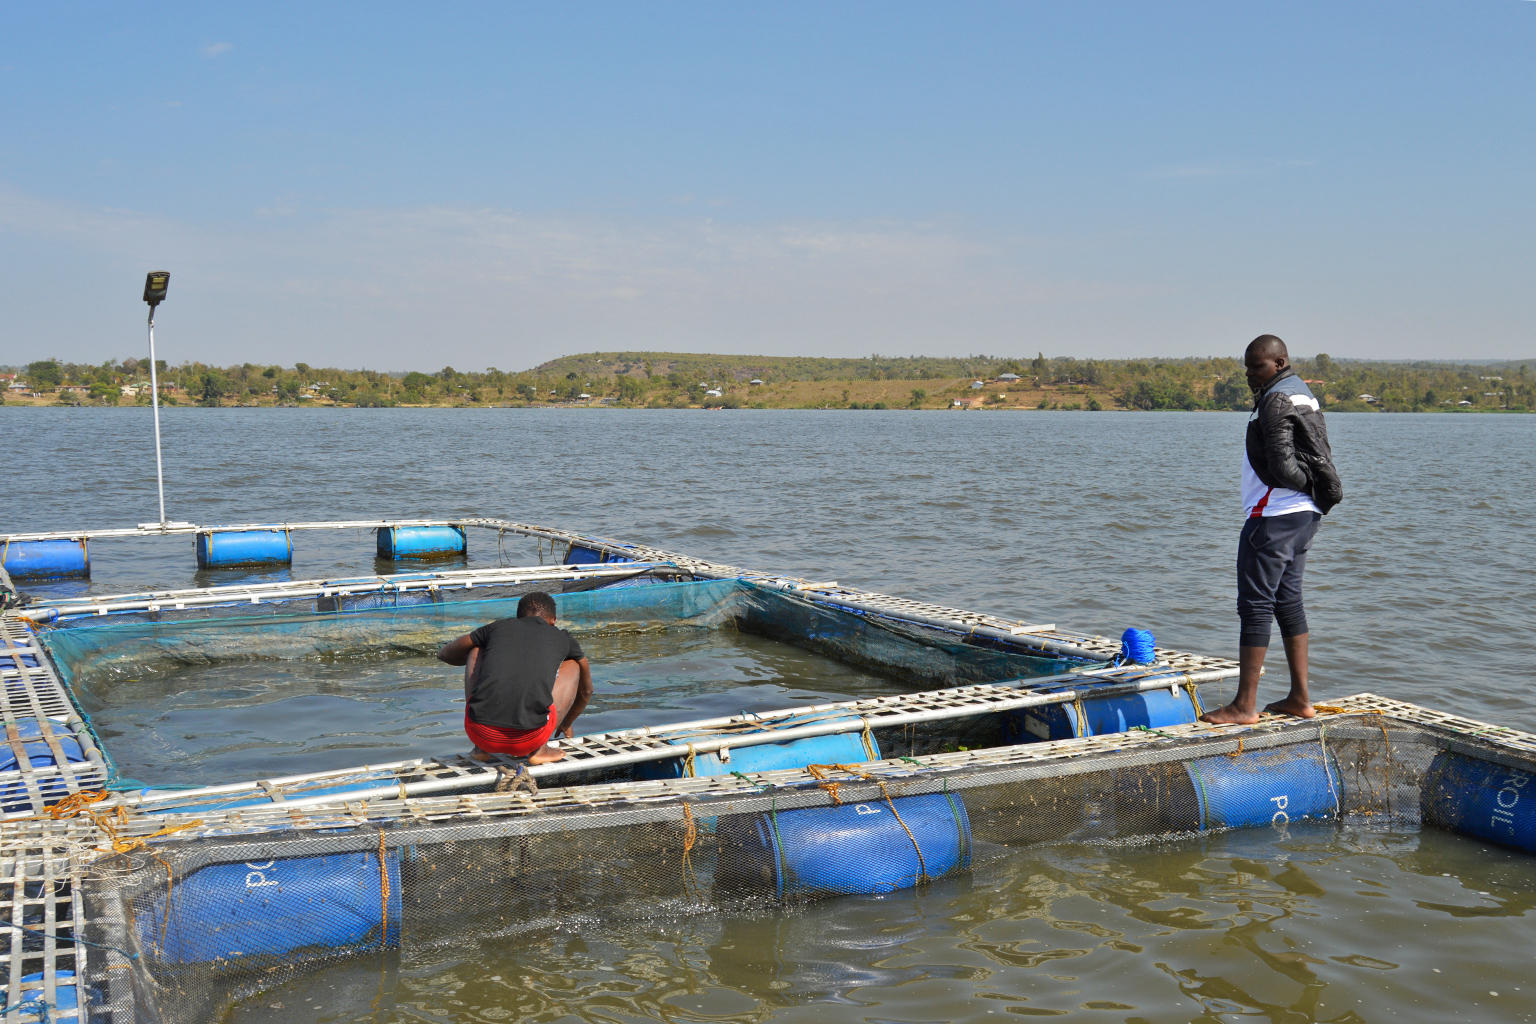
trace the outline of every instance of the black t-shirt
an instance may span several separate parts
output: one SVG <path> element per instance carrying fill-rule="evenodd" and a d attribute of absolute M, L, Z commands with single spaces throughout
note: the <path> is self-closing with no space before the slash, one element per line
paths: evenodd
<path fill-rule="evenodd" d="M 553 701 L 552 690 L 562 661 L 581 659 L 584 655 L 575 638 L 567 631 L 551 625 L 537 616 L 497 620 L 478 628 L 470 634 L 471 641 L 482 650 L 477 678 L 468 705 L 471 719 L 479 724 L 518 730 L 541 728 L 546 724 Z"/>

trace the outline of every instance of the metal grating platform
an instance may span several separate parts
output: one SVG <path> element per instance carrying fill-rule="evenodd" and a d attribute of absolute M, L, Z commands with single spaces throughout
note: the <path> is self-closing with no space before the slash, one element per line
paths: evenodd
<path fill-rule="evenodd" d="M 6 814 L 34 814 L 68 796 L 101 788 L 109 781 L 105 759 L 50 663 L 23 622 L 10 615 L 0 619 L 0 715 L 5 731 L 5 758 L 16 766 L 0 772 L 0 807 Z M 33 767 L 32 755 L 46 750 L 54 764 Z M 72 740 L 86 760 L 69 757 L 65 747 Z M 35 736 L 23 735 L 35 729 Z"/>
<path fill-rule="evenodd" d="M 1236 668 L 1187 673 L 1161 666 L 1130 666 L 1087 672 L 790 708 L 763 714 L 743 715 L 559 739 L 566 756 L 559 762 L 531 767 L 528 772 L 538 780 L 695 754 L 722 753 L 727 761 L 730 749 L 836 733 L 862 732 L 1075 701 L 1087 692 L 1061 687 L 1086 680 L 1094 682 L 1097 697 L 1119 692 L 1190 688 L 1236 676 Z M 246 799 L 271 800 L 288 809 L 378 799 L 392 800 L 484 788 L 497 782 L 497 766 L 517 767 L 518 761 L 498 755 L 489 765 L 458 755 L 427 760 L 419 759 L 174 792 L 115 797 L 102 807 L 118 805 L 161 814 L 176 813 L 179 807 L 207 808 L 211 801 L 222 803 Z M 360 787 L 342 796 L 324 791 L 342 785 Z"/>
<path fill-rule="evenodd" d="M 801 768 L 741 774 L 542 788 L 539 792 L 404 795 L 392 799 L 348 800 L 348 794 L 312 804 L 273 803 L 215 813 L 165 815 L 130 808 L 118 834 L 125 838 L 146 837 L 171 825 L 192 825 L 169 840 L 400 824 L 505 819 L 538 819 L 554 829 L 573 812 L 620 816 L 624 820 L 681 818 L 683 802 L 727 800 L 735 810 L 773 803 L 780 809 L 825 805 L 829 798 L 818 786 L 823 779 Z M 1512 760 L 1528 763 L 1536 754 L 1536 736 L 1363 693 L 1327 705 L 1340 710 L 1308 720 L 1266 714 L 1255 726 L 1193 724 L 994 748 L 925 755 L 920 759 L 897 757 L 858 765 L 861 780 L 874 789 L 879 781 L 932 779 L 933 788 L 981 785 L 1100 769 L 1117 756 L 1181 758 L 1194 746 L 1209 754 L 1232 753 L 1321 736 L 1346 725 L 1374 730 L 1396 722 L 1441 735 L 1454 750 L 1463 740 L 1486 758 L 1504 748 Z M 69 827 L 76 842 L 102 844 L 106 837 L 77 820 L 48 825 Z M 27 822 L 5 823 L 19 839 L 33 826 Z M 462 767 L 488 772 L 487 766 L 470 762 Z M 359 841 L 377 843 L 376 832 Z"/>
<path fill-rule="evenodd" d="M 5 922 L 0 938 L 0 977 L 4 982 L 9 1020 L 43 1020 L 85 1024 L 79 1008 L 88 1005 L 84 981 L 94 971 L 108 965 L 89 962 L 90 947 L 72 940 L 87 926 L 80 882 L 88 853 L 79 842 L 78 831 L 51 824 L 30 837 L 8 833 L 0 848 L 0 912 Z M 101 1021 L 107 1018 L 93 1015 L 92 1020 Z"/>

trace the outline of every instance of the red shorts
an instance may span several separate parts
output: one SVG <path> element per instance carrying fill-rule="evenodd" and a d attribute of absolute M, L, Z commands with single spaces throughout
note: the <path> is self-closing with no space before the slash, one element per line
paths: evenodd
<path fill-rule="evenodd" d="M 557 706 L 552 704 L 545 725 L 536 729 L 520 730 L 504 728 L 473 722 L 466 707 L 464 727 L 467 735 L 476 746 L 483 751 L 518 756 L 527 756 L 537 751 L 554 735 L 559 723 Z"/>

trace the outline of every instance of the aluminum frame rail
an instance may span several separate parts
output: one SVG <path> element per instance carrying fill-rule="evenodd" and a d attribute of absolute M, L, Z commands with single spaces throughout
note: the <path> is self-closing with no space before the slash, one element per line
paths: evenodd
<path fill-rule="evenodd" d="M 22 622 L 8 616 L 0 618 L 0 716 L 5 732 L 4 741 L 18 767 L 0 773 L 0 805 L 23 805 L 23 809 L 6 813 L 6 818 L 43 813 L 47 806 L 73 794 L 99 790 L 108 782 L 108 769 L 104 757 L 45 654 Z M 55 764 L 34 768 L 26 746 L 45 745 Z M 60 743 L 67 738 L 78 743 L 87 761 L 70 761 Z M 29 739 L 18 735 L 19 723 L 29 720 L 37 721 L 40 735 Z"/>
<path fill-rule="evenodd" d="M 211 526 L 188 524 L 148 524 L 132 529 L 86 530 L 0 535 L 0 542 L 30 540 L 160 536 L 261 529 L 311 530 L 369 528 L 396 526 L 455 526 L 476 528 L 575 545 L 637 561 L 668 562 L 703 578 L 735 578 L 804 597 L 807 601 L 834 609 L 920 623 L 964 635 L 974 635 L 1062 656 L 1109 662 L 1120 653 L 1120 642 L 1110 638 L 1074 633 L 1042 625 L 841 586 L 834 582 L 818 582 L 781 574 L 750 570 L 671 552 L 659 548 L 493 517 L 465 517 L 440 519 L 374 519 L 325 522 L 260 523 Z M 1156 660 L 1184 668 L 1199 670 L 1231 666 L 1233 662 L 1160 647 L 1155 649 Z"/>
<path fill-rule="evenodd" d="M 528 768 L 536 779 L 722 751 L 727 762 L 730 749 L 826 735 L 896 727 L 1137 692 L 1197 686 L 1236 676 L 1237 668 L 1190 673 L 1164 666 L 1130 666 L 988 684 L 790 708 L 769 713 L 726 717 L 582 736 L 558 741 L 567 755 L 560 761 Z M 348 804 L 378 799 L 403 799 L 485 787 L 496 781 L 496 766 L 515 766 L 521 762 L 504 756 L 484 764 L 462 756 L 431 761 L 421 759 L 188 790 L 120 796 L 104 806 L 120 805 L 154 813 L 174 813 L 177 805 L 197 806 L 246 799 L 268 799 L 285 808 Z M 305 791 L 377 781 L 377 785 L 344 793 L 304 796 Z M 1085 677 L 1108 686 L 1040 692 L 1040 688 L 1082 681 Z M 780 723 L 812 715 L 823 721 L 785 726 Z"/>
<path fill-rule="evenodd" d="M 336 851 L 377 849 L 379 827 L 438 824 L 458 838 L 471 826 L 502 834 L 569 829 L 589 819 L 593 828 L 643 821 L 684 821 L 684 804 L 693 804 L 696 817 L 702 801 L 728 801 L 734 811 L 830 805 L 831 797 L 818 786 L 822 779 L 801 768 L 749 773 L 541 788 L 538 793 L 445 793 L 400 799 L 347 802 L 343 795 L 329 805 L 301 807 L 280 802 L 172 818 L 156 814 L 130 813 L 118 830 L 123 838 L 141 837 L 153 844 L 178 844 L 203 838 L 249 837 L 247 851 L 262 858 L 282 854 L 280 833 L 298 833 L 312 856 L 318 829 L 324 831 Z M 1451 750 L 1463 745 L 1480 757 L 1529 765 L 1536 757 L 1536 735 L 1364 693 L 1336 700 L 1313 720 L 1266 714 L 1254 725 L 1193 724 L 992 748 L 923 755 L 920 762 L 900 757 L 857 765 L 860 779 L 873 788 L 881 781 L 909 784 L 928 777 L 934 790 L 1098 771 L 1116 758 L 1158 753 L 1162 760 L 1178 760 L 1197 748 L 1203 755 L 1240 753 L 1353 728 L 1365 737 L 1401 725 L 1435 735 Z M 104 839 L 85 819 L 54 822 L 36 819 L 6 823 L 7 846 L 65 831 L 80 846 L 100 844 Z M 173 836 L 154 836 L 172 821 L 181 827 Z M 494 765 L 475 765 L 481 772 L 492 772 Z"/>
<path fill-rule="evenodd" d="M 591 579 L 620 579 L 677 567 L 669 562 L 627 562 L 572 566 L 568 565 L 512 567 L 404 573 L 390 575 L 275 582 L 110 595 L 36 602 L 12 614 L 30 622 L 53 622 L 65 616 L 187 608 L 197 606 L 270 603 L 315 597 L 344 597 L 378 593 L 472 589 L 478 586 L 512 585 L 535 582 L 574 582 Z"/>
<path fill-rule="evenodd" d="M 631 559 L 668 561 L 703 578 L 737 578 L 771 589 L 794 594 L 823 607 L 923 624 L 965 635 L 974 635 L 1068 657 L 1107 662 L 1121 654 L 1121 642 L 1109 638 L 1068 632 L 1051 625 L 1041 625 L 842 586 L 834 582 L 818 582 L 781 574 L 756 571 L 700 559 L 654 547 L 493 518 L 456 520 L 458 525 L 481 527 L 520 535 L 560 541 Z M 1183 668 L 1201 670 L 1232 667 L 1236 662 L 1158 647 L 1154 649 L 1156 660 Z"/>
<path fill-rule="evenodd" d="M 296 522 L 272 522 L 205 526 L 186 522 L 148 523 L 129 528 L 118 528 L 0 534 L 0 543 L 48 540 L 91 540 L 109 538 L 155 537 L 213 532 L 234 532 L 257 530 L 373 529 L 396 526 L 449 526 L 470 525 L 468 520 L 402 518 L 335 521 Z"/>

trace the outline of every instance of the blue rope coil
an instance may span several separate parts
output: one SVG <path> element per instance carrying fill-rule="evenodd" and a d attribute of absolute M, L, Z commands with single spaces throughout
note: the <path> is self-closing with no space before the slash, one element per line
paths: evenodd
<path fill-rule="evenodd" d="M 1144 664 L 1155 662 L 1155 636 L 1149 631 L 1129 627 L 1122 635 L 1122 661 Z"/>

